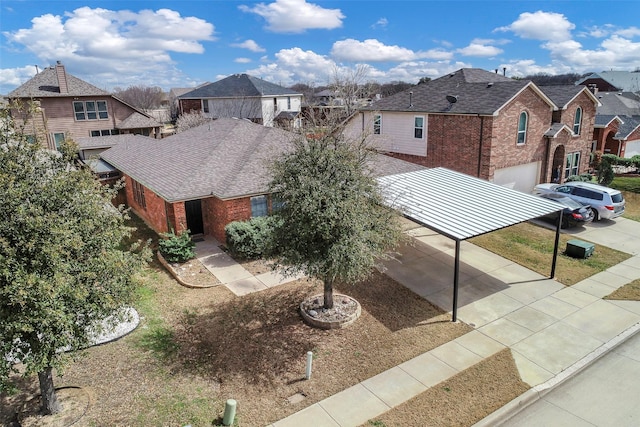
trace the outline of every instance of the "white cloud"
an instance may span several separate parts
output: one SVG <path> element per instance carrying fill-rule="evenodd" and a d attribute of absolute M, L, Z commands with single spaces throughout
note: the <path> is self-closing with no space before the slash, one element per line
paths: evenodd
<path fill-rule="evenodd" d="M 333 29 L 342 27 L 342 21 L 345 17 L 339 9 L 326 9 L 305 0 L 277 0 L 271 4 L 260 3 L 252 7 L 244 5 L 239 6 L 239 9 L 244 12 L 257 14 L 267 21 L 266 29 L 279 33 L 301 33 L 310 29 Z"/>
<path fill-rule="evenodd" d="M 381 18 L 375 23 L 370 27 L 375 28 L 383 28 L 387 26 L 388 25 L 388 21 L 387 18 L 383 18 L 385 17 Z"/>
<path fill-rule="evenodd" d="M 0 85 L 5 86 L 17 87 L 18 86 L 34 76 L 38 69 L 35 65 L 28 66 L 17 68 L 0 69 Z"/>
<path fill-rule="evenodd" d="M 363 63 L 353 63 L 349 65 L 345 65 L 323 55 L 296 47 L 282 50 L 275 55 L 275 59 L 256 68 L 245 71 L 249 74 L 286 86 L 297 82 L 301 82 L 317 86 L 325 85 L 329 83 L 335 71 L 348 73 Z M 435 78 L 463 67 L 472 67 L 469 63 L 457 62 L 453 63 L 448 60 L 431 62 L 419 61 L 404 61 L 389 69 L 385 70 L 368 65 L 367 70 L 366 81 L 375 80 L 381 83 L 400 80 L 415 83 L 422 77 L 428 77 Z"/>
<path fill-rule="evenodd" d="M 636 37 L 640 37 L 640 28 L 634 26 L 632 27 L 628 27 L 630 28 L 616 30 L 616 34 L 621 36 L 624 37 L 631 38 Z"/>
<path fill-rule="evenodd" d="M 351 39 L 344 40 L 335 42 L 331 50 L 331 55 L 338 60 L 354 62 L 362 61 L 371 62 L 387 62 L 391 61 L 396 62 L 430 58 L 431 59 L 449 59 L 453 56 L 452 53 L 439 49 L 433 49 L 426 51 L 421 51 L 415 52 L 409 49 L 394 45 L 392 46 L 386 45 L 375 39 L 369 39 L 362 41 Z"/>
<path fill-rule="evenodd" d="M 570 31 L 576 27 L 562 14 L 549 12 L 537 11 L 532 13 L 528 12 L 520 14 L 518 19 L 509 25 L 497 28 L 495 31 L 510 31 L 523 38 L 541 40 L 565 40 L 571 38 Z"/>
<path fill-rule="evenodd" d="M 249 58 L 239 57 L 237 58 L 235 58 L 234 61 L 235 63 L 239 63 L 244 64 L 252 62 L 253 61 Z"/>
<path fill-rule="evenodd" d="M 82 7 L 67 13 L 63 16 L 47 14 L 32 19 L 31 27 L 3 33 L 11 45 L 21 45 L 44 63 L 54 64 L 58 59 L 81 78 L 90 76 L 89 81 L 99 81 L 106 86 L 121 86 L 146 80 L 170 82 L 178 77 L 185 78 L 174 68 L 170 52 L 199 54 L 204 52 L 203 41 L 214 40 L 214 25 L 196 17 L 183 17 L 177 12 L 168 9 L 144 10 L 136 13 L 129 11 L 114 11 L 101 8 Z"/>
<path fill-rule="evenodd" d="M 472 43 L 467 46 L 456 51 L 457 52 L 465 56 L 482 57 L 493 57 L 502 53 L 503 53 L 503 50 L 494 46 L 487 45 L 478 43 Z"/>
<path fill-rule="evenodd" d="M 262 47 L 255 42 L 254 40 L 249 39 L 241 43 L 235 43 L 230 46 L 235 47 L 247 49 L 253 52 L 264 52 L 267 50 L 266 49 Z"/>

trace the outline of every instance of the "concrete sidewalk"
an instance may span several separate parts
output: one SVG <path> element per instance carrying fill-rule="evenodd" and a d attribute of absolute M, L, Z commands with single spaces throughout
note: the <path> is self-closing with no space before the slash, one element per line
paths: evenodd
<path fill-rule="evenodd" d="M 601 298 L 623 285 L 640 278 L 640 259 L 633 239 L 624 239 L 627 251 L 637 255 L 624 262 L 572 286 L 568 287 L 467 242 L 462 243 L 458 318 L 476 329 L 467 334 L 343 391 L 272 424 L 273 427 L 302 426 L 358 426 L 419 394 L 429 388 L 507 347 L 511 349 L 523 381 L 534 387 L 544 387 L 559 381 L 567 374 L 583 366 L 640 326 L 640 301 L 608 301 Z M 417 227 L 407 232 L 415 238 L 415 245 L 402 248 L 398 261 L 387 261 L 385 273 L 431 302 L 449 312 L 452 307 L 454 242 L 423 227 Z M 602 233 L 592 235 L 603 240 Z"/>
<path fill-rule="evenodd" d="M 198 260 L 223 284 L 236 295 L 241 296 L 250 293 L 266 289 L 298 279 L 300 277 L 285 277 L 276 272 L 268 272 L 255 276 L 233 260 L 224 250 L 222 250 L 218 241 L 211 237 L 207 236 L 204 241 L 196 242 L 196 252 Z"/>

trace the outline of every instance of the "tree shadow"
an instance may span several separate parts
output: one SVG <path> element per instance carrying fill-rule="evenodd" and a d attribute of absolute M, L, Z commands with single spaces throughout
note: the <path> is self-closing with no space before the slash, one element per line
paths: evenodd
<path fill-rule="evenodd" d="M 450 321 L 449 316 L 439 308 L 388 276 L 374 269 L 369 278 L 353 285 L 343 284 L 336 286 L 339 292 L 353 297 L 360 303 L 363 310 L 365 310 L 392 332 L 421 325 Z"/>
<path fill-rule="evenodd" d="M 315 347 L 325 331 L 316 330 L 304 324 L 298 313 L 298 305 L 312 291 L 311 287 L 288 285 L 280 285 L 278 288 L 247 295 L 224 302 L 211 304 L 198 312 L 185 312 L 175 327 L 174 338 L 179 347 L 171 369 L 205 376 L 220 383 L 239 377 L 248 384 L 252 383 L 258 386 L 268 386 L 276 382 L 296 381 L 304 370 L 304 355 Z"/>

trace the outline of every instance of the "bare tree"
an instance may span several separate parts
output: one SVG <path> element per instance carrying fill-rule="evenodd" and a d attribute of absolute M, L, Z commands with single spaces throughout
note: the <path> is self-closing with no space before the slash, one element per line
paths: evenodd
<path fill-rule="evenodd" d="M 347 116 L 351 115 L 356 109 L 358 101 L 363 95 L 368 93 L 366 85 L 363 83 L 368 75 L 369 69 L 368 65 L 364 64 L 358 64 L 354 69 L 342 69 L 334 67 L 331 79 L 330 86 L 336 97 L 342 99 L 344 105 L 346 109 Z"/>
<path fill-rule="evenodd" d="M 181 132 L 186 130 L 200 125 L 207 122 L 211 121 L 212 119 L 208 117 L 200 111 L 193 112 L 181 114 L 177 119 L 176 122 L 176 132 Z"/>
<path fill-rule="evenodd" d="M 160 106 L 164 97 L 164 93 L 162 89 L 158 87 L 136 86 L 131 86 L 126 89 L 123 89 L 118 87 L 114 88 L 114 92 L 113 95 L 127 103 L 137 108 L 144 109 L 153 109 Z"/>

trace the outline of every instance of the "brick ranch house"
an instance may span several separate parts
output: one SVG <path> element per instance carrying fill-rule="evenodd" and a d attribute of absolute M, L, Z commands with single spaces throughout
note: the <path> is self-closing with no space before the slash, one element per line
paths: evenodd
<path fill-rule="evenodd" d="M 125 141 L 101 153 L 101 158 L 120 171 L 124 175 L 127 204 L 156 232 L 161 233 L 173 230 L 177 232 L 189 229 L 192 235 L 204 234 L 212 236 L 221 242 L 225 241 L 225 226 L 231 222 L 267 215 L 272 210 L 272 202 L 268 190 L 270 162 L 291 148 L 290 142 L 299 135 L 279 128 L 267 127 L 242 119 L 221 118 L 152 143 L 142 140 Z M 372 167 L 376 177 L 419 170 L 424 167 L 379 154 Z"/>
<path fill-rule="evenodd" d="M 7 95 L 10 101 L 21 103 L 35 101 L 39 107 L 34 117 L 26 118 L 17 110 L 11 110 L 15 119 L 24 118 L 27 123 L 27 128 L 32 130 L 32 136 L 43 144 L 47 148 L 56 149 L 65 138 L 77 138 L 127 134 L 137 134 L 159 138 L 162 125 L 146 113 L 130 105 L 101 89 L 66 72 L 64 65 L 59 62 L 54 66 L 46 68 Z"/>
<path fill-rule="evenodd" d="M 452 73 L 375 102 L 361 110 L 348 123 L 347 132 L 352 136 L 364 133 L 371 144 L 388 155 L 429 167 L 444 167 L 529 193 L 536 183 L 551 181 L 560 169 L 561 179 L 588 171 L 597 99 L 585 86 L 560 86 L 538 87 L 531 81 L 510 79 L 499 74 L 479 69 L 461 69 Z"/>
<path fill-rule="evenodd" d="M 606 154 L 611 154 L 629 158 L 640 154 L 640 95 L 628 92 L 596 92 L 601 104 L 597 110 L 593 140 L 595 145 L 594 150 Z"/>

